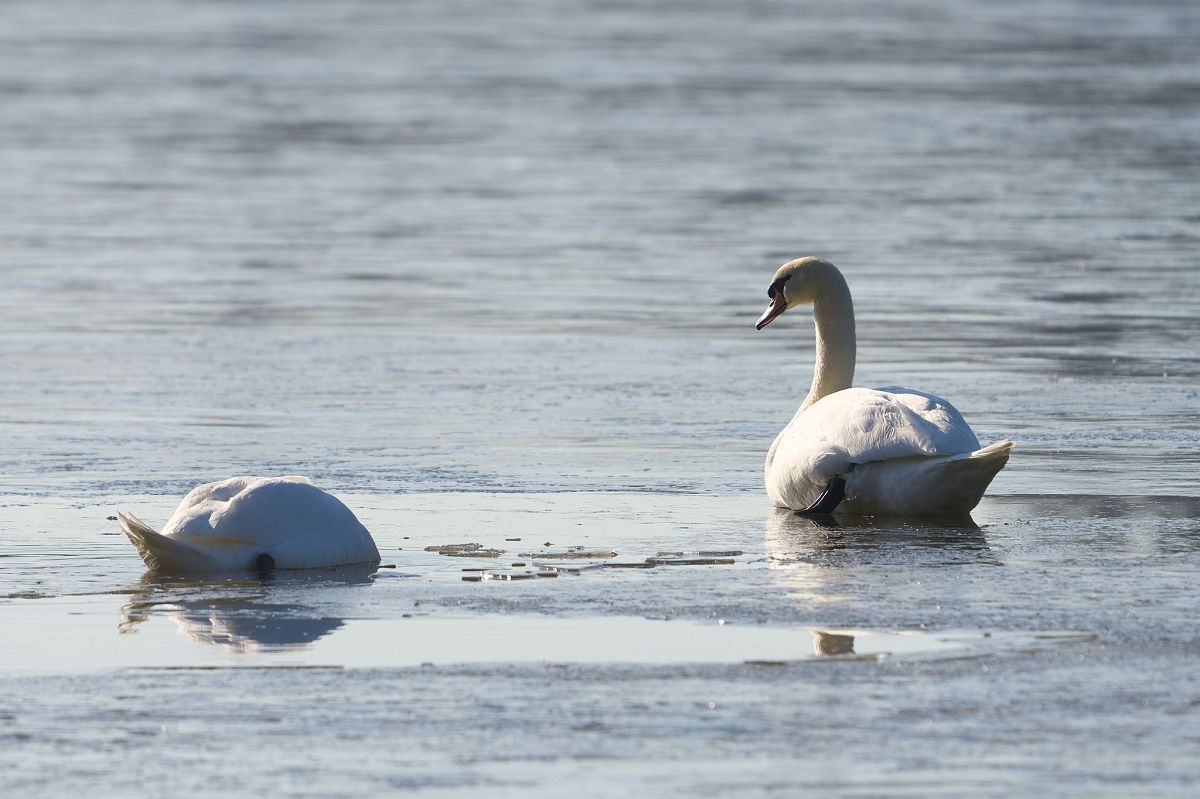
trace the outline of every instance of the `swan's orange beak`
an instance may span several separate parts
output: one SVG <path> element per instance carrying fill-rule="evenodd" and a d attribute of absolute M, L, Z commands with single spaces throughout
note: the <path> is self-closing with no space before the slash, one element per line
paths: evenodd
<path fill-rule="evenodd" d="M 782 289 L 772 289 L 771 299 L 771 303 L 755 324 L 756 330 L 760 330 L 766 326 L 787 309 L 787 301 Z"/>

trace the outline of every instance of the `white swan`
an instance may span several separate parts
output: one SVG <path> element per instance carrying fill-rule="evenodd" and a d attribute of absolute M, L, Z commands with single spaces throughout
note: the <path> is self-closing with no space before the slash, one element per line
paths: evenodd
<path fill-rule="evenodd" d="M 893 386 L 876 390 L 851 387 L 856 355 L 854 312 L 849 288 L 839 269 L 823 259 L 808 257 L 791 261 L 778 269 L 767 293 L 772 302 L 755 325 L 760 330 L 789 308 L 812 303 L 816 330 L 816 358 L 811 389 L 790 423 L 780 432 L 768 451 L 764 471 L 767 494 L 778 506 L 811 513 L 831 513 L 835 507 L 846 513 L 889 515 L 965 515 L 976 506 L 995 475 L 1006 463 L 1014 443 L 1005 439 L 983 448 L 956 408 L 938 396 Z"/>
<path fill-rule="evenodd" d="M 380 562 L 379 552 L 369 532 L 340 500 L 312 485 L 307 478 L 294 476 L 277 478 L 235 477 L 195 487 L 185 496 L 160 534 L 130 514 L 118 513 L 119 525 L 150 569 L 170 573 L 184 573 L 282 569 L 300 569 Z"/>

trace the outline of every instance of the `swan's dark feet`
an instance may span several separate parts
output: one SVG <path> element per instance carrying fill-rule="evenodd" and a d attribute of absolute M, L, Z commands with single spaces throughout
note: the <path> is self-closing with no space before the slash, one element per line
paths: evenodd
<path fill-rule="evenodd" d="M 845 497 L 846 480 L 842 477 L 836 476 L 829 480 L 823 493 L 809 507 L 794 512 L 798 515 L 813 516 L 831 514 Z"/>
<path fill-rule="evenodd" d="M 267 577 L 271 575 L 275 568 L 275 561 L 268 553 L 261 553 L 257 558 L 255 562 L 255 567 L 261 577 Z"/>

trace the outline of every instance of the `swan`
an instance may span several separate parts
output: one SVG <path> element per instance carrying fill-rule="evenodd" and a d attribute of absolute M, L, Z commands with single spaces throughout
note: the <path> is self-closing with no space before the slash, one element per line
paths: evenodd
<path fill-rule="evenodd" d="M 854 311 L 849 287 L 840 271 L 831 262 L 811 256 L 789 261 L 777 270 L 768 289 L 770 304 L 755 325 L 759 331 L 791 307 L 812 304 L 816 330 L 816 357 L 811 388 L 795 415 L 774 440 L 765 458 L 764 475 L 767 494 L 778 506 L 812 514 L 842 513 L 909 516 L 966 515 L 977 505 L 989 484 L 1007 461 L 1015 442 L 1002 440 L 983 448 L 962 415 L 949 402 L 931 394 L 902 387 L 851 388 L 856 356 Z"/>
<path fill-rule="evenodd" d="M 369 532 L 340 500 L 313 485 L 306 477 L 293 476 L 272 478 L 236 477 L 197 486 L 184 497 L 160 533 L 128 513 L 118 512 L 118 523 L 150 570 L 172 573 L 192 573 L 284 569 L 303 569 L 380 562 L 380 554 Z"/>

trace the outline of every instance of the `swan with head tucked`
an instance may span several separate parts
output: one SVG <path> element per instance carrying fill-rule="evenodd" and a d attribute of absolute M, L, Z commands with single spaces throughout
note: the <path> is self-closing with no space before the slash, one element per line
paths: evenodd
<path fill-rule="evenodd" d="M 195 487 L 186 495 L 160 533 L 130 514 L 118 513 L 119 525 L 150 569 L 170 573 L 192 573 L 312 568 L 378 563 L 381 557 L 369 532 L 340 500 L 314 486 L 307 478 L 294 476 L 277 478 L 235 477 Z"/>
<path fill-rule="evenodd" d="M 777 436 L 767 454 L 764 471 L 767 494 L 779 506 L 810 513 L 831 513 L 835 508 L 844 513 L 911 516 L 968 514 L 978 503 L 991 481 L 1006 463 L 1014 443 L 1005 439 L 983 448 L 965 420 L 949 402 L 930 394 L 901 387 L 869 389 L 851 387 L 856 359 L 855 321 L 850 291 L 840 271 L 826 260 L 806 256 L 779 267 L 767 292 L 771 303 L 755 325 L 760 330 L 789 308 L 812 304 L 816 330 L 816 357 L 811 388 L 792 420 Z"/>

